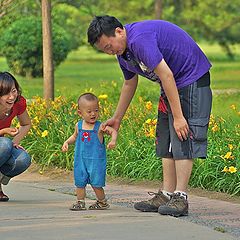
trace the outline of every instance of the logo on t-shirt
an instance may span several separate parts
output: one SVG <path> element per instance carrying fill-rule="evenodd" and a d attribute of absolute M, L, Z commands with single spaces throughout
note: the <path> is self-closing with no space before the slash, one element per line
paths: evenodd
<path fill-rule="evenodd" d="M 142 61 L 141 63 L 140 61 L 139 66 L 143 72 L 146 77 L 150 80 L 157 83 L 160 83 L 160 79 L 159 78 L 154 71 L 150 70 Z"/>

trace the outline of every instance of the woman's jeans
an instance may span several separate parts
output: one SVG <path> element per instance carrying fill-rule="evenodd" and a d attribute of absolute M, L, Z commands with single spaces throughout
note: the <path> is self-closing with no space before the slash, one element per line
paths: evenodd
<path fill-rule="evenodd" d="M 22 149 L 18 149 L 14 147 L 13 146 L 13 142 L 8 138 L 4 137 L 0 137 L 0 172 L 5 175 L 9 177 L 13 177 L 20 174 L 26 170 L 30 165 L 31 163 L 31 159 L 29 155 L 26 151 Z"/>

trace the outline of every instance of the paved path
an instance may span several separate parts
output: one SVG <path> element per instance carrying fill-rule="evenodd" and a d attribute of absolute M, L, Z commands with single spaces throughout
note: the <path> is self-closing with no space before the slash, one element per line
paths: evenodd
<path fill-rule="evenodd" d="M 166 240 L 182 239 L 187 240 L 192 239 L 223 240 L 240 239 L 240 205 L 216 200 L 212 200 L 202 197 L 190 196 L 190 213 L 188 217 L 177 218 L 166 216 L 162 216 L 157 213 L 144 213 L 133 210 L 132 206 L 135 201 L 147 198 L 147 191 L 154 191 L 154 189 L 149 189 L 134 186 L 110 184 L 106 187 L 106 192 L 111 204 L 111 209 L 104 211 L 92 211 L 72 212 L 67 209 L 76 198 L 71 194 L 75 191 L 71 182 L 59 182 L 51 180 L 46 181 L 37 178 L 33 181 L 22 179 L 18 177 L 9 184 L 5 191 L 11 197 L 11 201 L 0 204 L 0 239 L 3 240 L 46 240 L 96 240 L 94 239 L 103 240 L 153 240 L 157 239 Z M 93 194 L 89 187 L 87 192 L 88 198 L 87 203 L 88 205 L 92 202 Z"/>

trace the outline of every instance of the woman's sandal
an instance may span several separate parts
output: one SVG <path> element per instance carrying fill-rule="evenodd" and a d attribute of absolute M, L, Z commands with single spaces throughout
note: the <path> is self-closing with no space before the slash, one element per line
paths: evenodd
<path fill-rule="evenodd" d="M 100 201 L 98 199 L 95 203 L 89 206 L 89 210 L 104 210 L 109 208 L 111 206 L 105 201 Z"/>
<path fill-rule="evenodd" d="M 0 202 L 5 202 L 9 200 L 9 197 L 2 192 L 4 191 L 0 191 Z"/>

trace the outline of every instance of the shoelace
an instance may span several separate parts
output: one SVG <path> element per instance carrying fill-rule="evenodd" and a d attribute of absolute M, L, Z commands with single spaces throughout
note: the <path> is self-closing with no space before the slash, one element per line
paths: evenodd
<path fill-rule="evenodd" d="M 161 194 L 160 193 L 148 192 L 148 195 L 153 196 L 155 196 L 153 198 L 148 201 L 155 202 L 153 201 L 159 198 L 161 198 Z"/>
<path fill-rule="evenodd" d="M 170 197 L 170 202 L 169 200 L 168 205 L 174 205 L 178 202 L 181 202 L 182 199 L 186 200 L 185 199 L 185 198 L 178 193 L 173 193 Z"/>
<path fill-rule="evenodd" d="M 155 193 L 150 191 L 149 190 L 148 195 L 153 196 L 154 194 L 156 198 L 156 196 L 160 196 L 160 194 L 159 193 Z"/>

